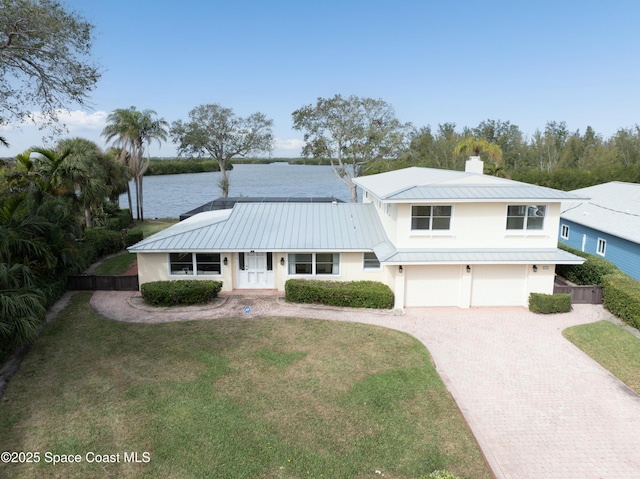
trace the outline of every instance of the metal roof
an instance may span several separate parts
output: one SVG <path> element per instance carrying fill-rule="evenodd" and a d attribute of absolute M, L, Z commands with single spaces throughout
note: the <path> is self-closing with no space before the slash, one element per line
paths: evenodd
<path fill-rule="evenodd" d="M 394 265 L 423 264 L 527 264 L 582 264 L 586 259 L 556 248 L 546 249 L 399 249 L 391 254 L 377 246 L 374 250 L 382 263 Z"/>
<path fill-rule="evenodd" d="M 342 203 L 343 201 L 334 197 L 292 197 L 288 196 L 286 197 L 220 197 L 216 199 L 180 215 L 180 220 L 182 221 L 199 213 L 223 209 L 231 209 L 237 203 L 262 203 L 266 202 L 279 203 L 329 203 L 338 202 Z"/>
<path fill-rule="evenodd" d="M 376 244 L 389 242 L 377 214 L 372 204 L 337 203 L 237 203 L 233 209 L 198 214 L 142 241 L 129 248 L 130 252 L 234 251 L 371 251 Z"/>
<path fill-rule="evenodd" d="M 586 197 L 554 189 L 476 173 L 428 168 L 413 167 L 354 179 L 359 186 L 381 199 L 392 202 L 401 202 L 421 200 L 434 201 L 440 200 L 449 202 L 506 201 L 513 200 L 524 201 L 528 200 L 535 201 L 554 200 L 558 201 L 586 199 Z"/>
<path fill-rule="evenodd" d="M 580 189 L 571 192 L 591 199 L 587 201 L 577 202 L 562 201 L 561 219 L 565 219 L 636 243 L 640 243 L 640 184 L 616 181 Z"/>

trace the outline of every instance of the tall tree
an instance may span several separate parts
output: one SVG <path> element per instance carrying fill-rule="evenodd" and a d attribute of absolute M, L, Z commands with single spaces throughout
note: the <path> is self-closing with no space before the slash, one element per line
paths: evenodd
<path fill-rule="evenodd" d="M 128 109 L 115 109 L 107 118 L 107 125 L 103 130 L 102 135 L 109 141 L 113 141 L 115 146 L 121 149 L 120 157 L 123 161 L 128 158 L 129 169 L 134 182 L 136 193 L 136 217 L 139 221 L 144 219 L 143 208 L 143 177 L 149 165 L 150 158 L 147 154 L 146 160 L 144 155 L 152 141 L 156 141 L 160 144 L 167 139 L 167 133 L 168 123 L 162 118 L 158 119 L 155 111 L 149 109 L 141 111 L 132 106 Z"/>
<path fill-rule="evenodd" d="M 40 115 L 45 124 L 51 124 L 57 121 L 57 113 L 71 104 L 85 105 L 88 93 L 94 88 L 100 76 L 99 68 L 89 61 L 93 37 L 93 25 L 77 13 L 66 10 L 58 0 L 0 0 L 0 125 L 14 120 L 23 121 L 37 108 L 41 109 Z"/>
<path fill-rule="evenodd" d="M 392 106 L 382 100 L 352 96 L 344 98 L 338 94 L 331 98 L 318 98 L 316 105 L 307 105 L 293 112 L 293 128 L 304 132 L 304 142 L 303 155 L 318 158 L 329 158 L 335 174 L 349 187 L 352 202 L 358 202 L 357 189 L 353 179 L 367 173 L 379 160 L 396 158 L 405 151 L 410 125 L 399 123 Z"/>
<path fill-rule="evenodd" d="M 229 181 L 227 169 L 232 158 L 252 153 L 271 152 L 273 145 L 273 137 L 271 128 L 273 121 L 261 113 L 255 113 L 245 118 L 237 116 L 231 108 L 227 108 L 217 104 L 205 104 L 196 107 L 189 112 L 189 121 L 185 122 L 178 120 L 172 123 L 171 134 L 174 142 L 178 144 L 178 155 L 186 154 L 192 156 L 208 155 L 217 161 L 221 174 L 219 185 L 222 191 L 222 196 L 227 198 L 229 191 Z"/>

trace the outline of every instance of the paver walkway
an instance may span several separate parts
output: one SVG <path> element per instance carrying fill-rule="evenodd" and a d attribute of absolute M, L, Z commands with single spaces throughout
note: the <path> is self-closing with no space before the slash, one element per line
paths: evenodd
<path fill-rule="evenodd" d="M 227 316 L 293 316 L 369 323 L 404 331 L 419 339 L 429 350 L 439 372 L 467 420 L 496 476 L 500 478 L 591 479 L 640 478 L 640 397 L 561 336 L 561 331 L 569 326 L 602 320 L 607 314 L 601 306 L 576 305 L 571 313 L 545 316 L 535 315 L 523 308 L 411 308 L 401 315 L 307 307 L 285 304 L 272 296 L 254 297 L 228 296 L 218 308 L 198 308 L 179 311 L 146 311 L 137 307 L 129 292 L 95 292 L 91 303 L 93 308 L 104 316 L 123 321 L 153 322 L 212 318 Z M 246 306 L 250 307 L 250 313 L 243 312 Z"/>

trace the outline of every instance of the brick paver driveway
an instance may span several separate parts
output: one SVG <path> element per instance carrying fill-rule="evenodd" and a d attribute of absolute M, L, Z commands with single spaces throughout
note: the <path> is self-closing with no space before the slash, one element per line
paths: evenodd
<path fill-rule="evenodd" d="M 598 321 L 606 316 L 601 306 L 575 305 L 572 313 L 553 315 L 535 315 L 522 308 L 409 308 L 404 315 L 382 314 L 358 311 L 341 311 L 284 304 L 273 297 L 250 298 L 230 297 L 220 308 L 174 313 L 145 311 L 132 307 L 127 293 L 97 292 L 90 303 L 98 312 L 118 320 L 148 322 L 210 318 L 233 315 L 244 315 L 244 306 L 251 305 L 251 316 L 292 316 L 360 322 L 384 326 L 407 332 L 421 341 L 429 350 L 440 374 L 462 411 L 497 477 L 519 479 L 640 478 L 640 398 L 604 369 L 562 337 L 562 330 L 572 325 Z"/>

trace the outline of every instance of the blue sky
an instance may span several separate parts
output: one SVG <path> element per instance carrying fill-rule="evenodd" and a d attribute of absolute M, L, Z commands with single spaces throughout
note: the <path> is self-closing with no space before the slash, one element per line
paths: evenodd
<path fill-rule="evenodd" d="M 474 127 L 488 119 L 512 122 L 528 137 L 551 121 L 565 121 L 571 132 L 591 126 L 606 139 L 620 129 L 640 123 L 640 28 L 640 4 L 637 0 L 478 1 L 377 0 L 263 1 L 66 0 L 64 4 L 88 18 L 97 27 L 93 58 L 103 67 L 103 76 L 90 97 L 92 108 L 81 111 L 70 104 L 69 136 L 83 136 L 106 146 L 99 136 L 107 114 L 116 108 L 152 109 L 169 122 L 185 118 L 194 106 L 217 102 L 243 116 L 260 111 L 275 121 L 273 131 L 278 142 L 272 156 L 299 156 L 303 133 L 292 129 L 291 113 L 300 107 L 337 94 L 379 98 L 394 106 L 398 119 L 418 127 L 453 122 L 461 131 L 464 126 Z M 14 154 L 41 142 L 42 134 L 34 126 L 2 131 Z M 174 156 L 176 147 L 170 142 L 151 149 L 154 156 Z"/>

